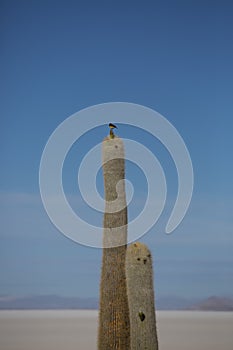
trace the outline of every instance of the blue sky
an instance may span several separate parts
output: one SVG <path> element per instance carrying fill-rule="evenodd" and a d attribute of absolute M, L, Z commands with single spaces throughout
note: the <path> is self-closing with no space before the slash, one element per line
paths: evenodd
<path fill-rule="evenodd" d="M 0 294 L 20 295 L 39 294 L 54 294 L 78 296 L 98 296 L 101 259 L 101 250 L 79 245 L 69 240 L 56 230 L 49 220 L 41 202 L 38 183 L 40 158 L 47 140 L 56 127 L 69 116 L 82 109 L 96 104 L 115 101 L 131 102 L 147 106 L 161 113 L 176 127 L 188 147 L 194 167 L 195 183 L 192 203 L 184 220 L 172 235 L 168 236 L 163 233 L 177 190 L 177 179 L 174 165 L 167 152 L 158 142 L 141 131 L 122 124 L 118 131 L 119 136 L 135 139 L 150 148 L 160 160 L 167 178 L 168 188 L 168 202 L 158 224 L 141 240 L 150 246 L 154 260 L 156 295 L 176 295 L 189 297 L 232 294 L 233 268 L 232 214 L 233 170 L 231 156 L 232 146 L 232 93 L 233 89 L 232 6 L 231 1 L 185 1 L 109 2 L 45 1 L 0 1 L 1 77 L 0 89 L 1 99 L 1 143 L 0 204 L 1 208 L 0 257 Z M 79 195 L 75 179 L 77 168 L 82 157 L 90 148 L 103 139 L 108 131 L 106 125 L 93 130 L 73 146 L 64 165 L 64 188 L 70 197 Z M 136 186 L 135 200 L 143 200 L 146 186 L 142 173 L 131 164 L 127 163 L 127 175 Z M 81 207 L 83 217 L 92 217 L 88 207 Z M 129 217 L 136 215 L 138 208 L 136 204 L 129 211 Z M 97 180 L 98 190 L 103 191 L 100 173 Z M 93 216 L 93 221 L 102 222 L 102 216 Z"/>

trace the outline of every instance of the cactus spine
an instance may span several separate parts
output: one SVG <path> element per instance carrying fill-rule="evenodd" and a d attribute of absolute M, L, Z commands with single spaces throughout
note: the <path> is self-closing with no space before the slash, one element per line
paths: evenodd
<path fill-rule="evenodd" d="M 158 350 L 158 345 L 155 312 L 153 282 L 152 263 L 151 254 L 147 246 L 139 242 L 130 245 L 127 250 L 126 259 L 126 268 L 127 288 L 130 318 L 130 350 Z"/>
<path fill-rule="evenodd" d="M 103 252 L 100 291 L 100 308 L 99 317 L 98 350 L 109 350 L 113 349 L 128 350 L 130 346 L 130 333 L 128 304 L 126 288 L 125 265 L 127 237 L 127 212 L 124 182 L 123 180 L 125 175 L 124 152 L 123 142 L 117 137 L 112 138 L 108 137 L 103 141 L 103 165 L 104 183 L 106 207 L 105 206 L 104 222 L 103 241 L 104 247 Z"/>

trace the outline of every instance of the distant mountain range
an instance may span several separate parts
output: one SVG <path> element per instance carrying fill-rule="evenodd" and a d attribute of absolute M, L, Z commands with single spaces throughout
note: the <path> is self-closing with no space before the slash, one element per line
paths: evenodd
<path fill-rule="evenodd" d="M 0 310 L 7 309 L 98 309 L 98 298 L 87 298 L 69 297 L 65 297 L 54 295 L 39 295 L 37 296 L 16 297 L 4 296 L 0 297 Z"/>
<path fill-rule="evenodd" d="M 11 296 L 0 296 L 0 310 L 33 309 L 41 310 L 46 309 L 98 309 L 98 299 L 96 298 L 63 297 L 55 295 L 43 295 L 41 296 L 13 297 Z M 169 296 L 170 297 L 161 297 L 156 300 L 156 310 L 193 310 L 216 311 L 233 311 L 233 298 L 212 296 L 208 298 L 200 300 L 189 299 Z"/>
<path fill-rule="evenodd" d="M 210 297 L 203 299 L 189 299 L 177 297 L 164 297 L 160 298 L 156 301 L 156 305 L 158 310 L 188 310 L 211 311 L 233 311 L 233 298 L 229 297 L 210 296 Z"/>
<path fill-rule="evenodd" d="M 208 298 L 204 300 L 194 304 L 190 306 L 189 310 L 201 310 L 206 311 L 210 310 L 217 311 L 233 311 L 233 298 L 211 296 L 211 297 Z"/>

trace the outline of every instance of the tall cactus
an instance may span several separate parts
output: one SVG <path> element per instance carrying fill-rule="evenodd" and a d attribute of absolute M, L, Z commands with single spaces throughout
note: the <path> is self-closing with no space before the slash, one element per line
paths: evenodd
<path fill-rule="evenodd" d="M 124 182 L 123 180 L 125 175 L 124 152 L 123 142 L 117 137 L 108 137 L 103 142 L 103 168 L 106 208 L 105 206 L 103 241 L 104 247 L 103 252 L 100 291 L 100 308 L 99 317 L 98 350 L 109 350 L 113 349 L 128 350 L 130 345 L 130 332 L 128 302 L 126 288 L 125 265 L 127 237 L 127 212 Z"/>
<path fill-rule="evenodd" d="M 126 259 L 126 269 L 127 287 L 130 318 L 130 350 L 158 350 L 158 345 L 155 312 L 153 282 L 152 261 L 151 254 L 147 246 L 139 242 L 137 242 L 130 245 L 127 250 Z"/>

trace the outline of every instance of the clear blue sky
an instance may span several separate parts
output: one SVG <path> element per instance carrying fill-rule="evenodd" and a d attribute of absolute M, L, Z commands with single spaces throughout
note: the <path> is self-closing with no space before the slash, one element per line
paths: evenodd
<path fill-rule="evenodd" d="M 194 168 L 195 186 L 192 204 L 183 222 L 171 236 L 166 236 L 163 232 L 170 208 L 169 203 L 159 222 L 142 240 L 150 246 L 154 260 L 156 291 L 158 295 L 200 296 L 217 295 L 231 295 L 233 286 L 232 196 L 233 192 L 232 135 L 233 48 L 232 2 L 228 1 L 120 1 L 116 2 L 102 1 L 98 2 L 26 0 L 17 1 L 6 0 L 0 2 L 1 77 L 0 90 L 1 139 L 0 208 L 1 223 L 0 242 L 0 294 L 18 295 L 41 294 L 53 294 L 79 296 L 98 296 L 101 256 L 101 250 L 79 245 L 67 239 L 54 228 L 44 210 L 40 199 L 38 180 L 40 158 L 44 147 L 51 133 L 66 118 L 83 108 L 99 103 L 117 101 L 132 102 L 153 108 L 167 118 L 177 129 L 182 136 L 190 152 Z M 168 180 L 168 198 L 171 203 L 177 189 L 176 174 L 170 158 L 159 145 L 144 134 L 122 125 L 118 132 L 119 136 L 135 139 L 149 147 L 154 143 L 154 150 L 162 164 Z M 77 167 L 80 160 L 79 147 L 74 145 L 64 167 L 64 187 L 70 195 L 77 195 L 75 179 Z M 81 140 L 83 153 L 89 149 L 92 141 L 100 142 L 108 131 L 103 125 Z M 132 181 L 142 184 L 136 195 L 140 198 L 144 194 L 143 176 L 128 164 L 128 175 L 138 174 Z M 89 216 L 88 208 L 82 207 L 83 215 Z M 98 187 L 102 191 L 100 174 Z"/>

